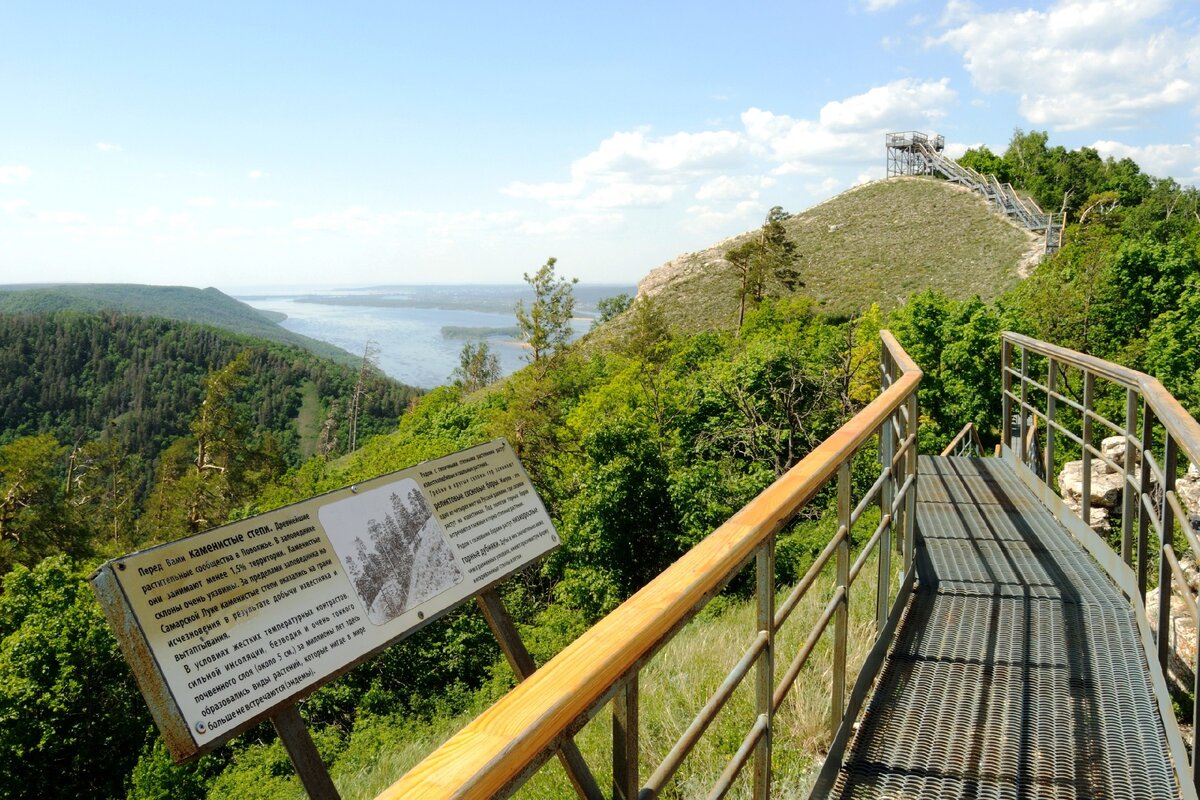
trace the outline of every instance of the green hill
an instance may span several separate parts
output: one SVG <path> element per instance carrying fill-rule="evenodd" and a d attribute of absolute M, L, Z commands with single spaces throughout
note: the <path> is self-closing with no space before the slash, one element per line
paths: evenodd
<path fill-rule="evenodd" d="M 133 284 L 31 284 L 27 285 L 0 285 L 0 313 L 48 313 L 62 311 L 94 312 L 109 311 L 211 325 L 236 333 L 305 349 L 314 354 L 348 364 L 358 362 L 357 357 L 335 346 L 286 330 L 278 325 L 286 316 L 276 313 L 260 311 L 211 287 L 206 289 L 178 286 L 156 286 Z"/>
<path fill-rule="evenodd" d="M 832 315 L 850 314 L 877 302 L 883 309 L 900 306 L 909 295 L 927 289 L 937 289 L 958 300 L 977 295 L 989 301 L 1013 286 L 1041 252 L 1041 241 L 990 211 L 985 200 L 970 191 L 933 178 L 898 178 L 858 186 L 783 222 L 796 246 L 796 266 L 805 285 L 797 291 L 814 298 Z M 703 251 L 684 254 L 652 271 L 639 284 L 638 297 L 654 297 L 671 325 L 685 331 L 733 328 L 737 318 L 737 277 L 724 257 L 726 252 L 757 232 L 753 231 L 720 242 Z"/>
<path fill-rule="evenodd" d="M 357 368 L 325 359 L 297 348 L 187 322 L 108 311 L 97 313 L 63 312 L 0 314 L 0 445 L 22 436 L 51 433 L 64 443 L 78 444 L 103 435 L 116 435 L 127 452 L 141 456 L 149 466 L 175 438 L 186 435 L 203 397 L 203 378 L 246 350 L 249 355 L 246 386 L 238 398 L 256 431 L 272 431 L 285 458 L 293 464 L 312 454 L 316 438 L 332 404 L 339 404 L 337 441 L 348 441 L 347 409 L 358 375 Z M 359 424 L 361 439 L 393 429 L 399 416 L 420 391 L 375 373 L 370 378 Z"/>

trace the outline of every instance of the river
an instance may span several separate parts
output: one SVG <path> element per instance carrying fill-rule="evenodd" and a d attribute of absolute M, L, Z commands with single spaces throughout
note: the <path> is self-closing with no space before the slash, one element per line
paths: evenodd
<path fill-rule="evenodd" d="M 379 369 L 394 379 L 410 385 L 428 388 L 449 382 L 465 341 L 486 341 L 498 358 L 502 372 L 507 375 L 526 364 L 526 350 L 518 339 L 514 309 L 518 301 L 530 302 L 533 294 L 526 284 L 514 285 L 421 285 L 359 288 L 327 288 L 299 291 L 267 286 L 230 291 L 233 296 L 257 309 L 285 314 L 287 318 L 279 324 L 286 329 L 335 345 L 357 355 L 363 353 L 368 340 L 379 345 Z M 578 336 L 587 330 L 598 315 L 595 304 L 601 299 L 635 291 L 634 286 L 583 284 L 575 286 L 576 307 L 573 325 Z"/>

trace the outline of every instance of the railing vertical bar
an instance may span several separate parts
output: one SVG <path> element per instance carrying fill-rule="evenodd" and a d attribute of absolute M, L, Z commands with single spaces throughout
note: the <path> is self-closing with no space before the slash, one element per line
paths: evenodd
<path fill-rule="evenodd" d="M 1091 414 L 1093 410 L 1095 381 L 1095 375 L 1092 371 L 1085 369 L 1084 374 L 1083 403 L 1084 408 L 1081 437 L 1083 441 L 1082 454 L 1082 484 L 1081 517 L 1085 525 L 1091 525 L 1091 501 L 1092 455 L 1088 446 L 1092 444 L 1093 426 Z"/>
<path fill-rule="evenodd" d="M 1133 438 L 1137 433 L 1137 405 L 1138 393 L 1132 388 L 1127 388 L 1126 407 L 1125 442 L 1122 491 L 1121 554 L 1124 562 L 1132 568 L 1133 562 L 1133 519 L 1136 506 L 1133 494 L 1129 489 L 1130 479 L 1134 469 L 1134 449 Z"/>
<path fill-rule="evenodd" d="M 879 497 L 880 516 L 891 515 L 896 489 L 896 470 L 892 468 L 896 446 L 895 435 L 895 424 L 891 415 L 885 419 L 880 431 L 880 459 L 882 468 L 886 470 L 891 469 L 891 474 L 886 477 Z M 879 545 L 876 605 L 876 631 L 877 635 L 884 629 L 889 615 L 889 589 L 892 523 L 889 522 L 882 532 Z"/>
<path fill-rule="evenodd" d="M 916 505 L 919 480 L 917 480 L 918 468 L 918 437 L 919 433 L 918 422 L 918 402 L 917 393 L 913 392 L 907 400 L 910 415 L 906 430 L 906 439 L 913 436 L 913 441 L 906 454 L 908 464 L 905 477 L 906 481 L 910 478 L 914 481 L 907 493 L 904 528 L 904 557 L 903 564 L 905 576 L 910 574 L 913 567 L 915 543 L 916 519 Z"/>
<path fill-rule="evenodd" d="M 1023 347 L 1021 351 L 1020 382 L 1020 404 L 1018 412 L 1019 420 L 1018 428 L 1019 436 L 1019 455 L 1020 463 L 1029 464 L 1029 458 L 1027 440 L 1027 415 L 1025 410 L 1028 405 L 1028 351 Z"/>
<path fill-rule="evenodd" d="M 1174 574 L 1168 563 L 1167 552 L 1173 546 L 1174 512 L 1169 500 L 1169 495 L 1174 489 L 1178 457 L 1177 442 L 1168 429 L 1165 433 L 1163 463 L 1163 474 L 1162 496 L 1159 508 L 1159 517 L 1161 521 L 1161 532 L 1159 544 L 1159 595 L 1158 636 L 1157 641 L 1159 662 L 1165 674 L 1168 667 L 1168 651 L 1172 598 L 1171 591 Z M 1186 584 L 1180 588 L 1184 591 L 1190 591 Z"/>
<path fill-rule="evenodd" d="M 613 700 L 613 800 L 636 800 L 640 789 L 639 766 L 639 674 L 635 670 L 618 690 Z"/>
<path fill-rule="evenodd" d="M 756 709 L 760 719 L 765 720 L 765 729 L 755 747 L 754 760 L 754 797 L 758 800 L 770 800 L 772 771 L 771 767 L 774 706 L 773 700 L 774 688 L 775 542 L 775 537 L 772 533 L 759 549 L 756 559 L 757 587 L 757 622 L 760 635 L 766 635 L 766 644 L 758 658 L 756 668 Z"/>
<path fill-rule="evenodd" d="M 836 585 L 844 593 L 835 616 L 831 709 L 831 736 L 835 736 L 840 725 L 845 706 L 845 689 L 849 615 L 848 611 L 849 597 L 850 541 L 853 535 L 849 525 L 851 509 L 851 479 L 849 458 L 841 463 L 838 470 L 838 516 L 839 530 L 846 530 L 837 550 L 836 573 Z"/>
<path fill-rule="evenodd" d="M 1002 341 L 1001 356 L 1001 375 L 1002 379 L 1001 388 L 1002 411 L 1001 428 L 1001 440 L 1012 446 L 1012 377 L 1011 372 L 1012 350 L 1013 344 L 1005 337 Z"/>
<path fill-rule="evenodd" d="M 1048 363 L 1047 392 L 1047 411 L 1046 440 L 1044 471 L 1046 484 L 1053 488 L 1055 480 L 1055 432 L 1057 397 L 1056 399 L 1058 365 L 1053 357 L 1047 359 Z"/>
<path fill-rule="evenodd" d="M 1196 655 L 1192 664 L 1194 677 L 1193 690 L 1193 714 L 1192 731 L 1200 730 L 1200 703 L 1194 700 L 1200 697 L 1200 625 L 1198 625 L 1195 636 L 1194 649 Z M 1193 748 L 1190 765 L 1193 784 L 1200 793 L 1200 757 Z"/>
<path fill-rule="evenodd" d="M 1148 401 L 1144 399 L 1142 411 L 1142 427 L 1140 469 L 1140 483 L 1139 498 L 1149 493 L 1152 488 L 1152 472 L 1149 463 L 1152 454 L 1153 434 L 1155 415 Z M 1139 501 L 1138 525 L 1137 562 L 1136 570 L 1138 591 L 1144 602 L 1147 590 L 1147 580 L 1149 561 L 1149 537 L 1150 519 Z"/>

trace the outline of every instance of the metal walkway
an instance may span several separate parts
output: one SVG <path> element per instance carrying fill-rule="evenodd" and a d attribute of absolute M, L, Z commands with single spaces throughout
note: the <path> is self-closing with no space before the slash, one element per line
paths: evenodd
<path fill-rule="evenodd" d="M 1180 796 L 1133 611 L 1119 590 L 1001 459 L 922 457 L 918 471 L 918 585 L 836 782 L 832 797 L 898 800 L 912 798 L 1171 798 Z"/>

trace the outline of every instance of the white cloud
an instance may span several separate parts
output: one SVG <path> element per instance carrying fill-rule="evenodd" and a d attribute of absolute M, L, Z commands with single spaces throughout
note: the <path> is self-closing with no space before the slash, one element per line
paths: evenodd
<path fill-rule="evenodd" d="M 249 171 L 247 177 L 253 180 L 257 180 L 268 175 L 269 174 L 260 169 L 254 169 Z"/>
<path fill-rule="evenodd" d="M 865 6 L 867 11 L 874 12 L 890 9 L 898 5 L 902 0 L 866 0 Z"/>
<path fill-rule="evenodd" d="M 677 190 L 677 186 L 627 182 L 615 182 L 602 185 L 586 197 L 581 199 L 578 204 L 582 208 L 609 209 L 661 206 L 670 201 Z"/>
<path fill-rule="evenodd" d="M 105 142 L 97 142 L 95 145 L 96 149 L 101 152 L 118 152 L 124 150 L 121 146 L 117 144 Z"/>
<path fill-rule="evenodd" d="M 737 133 L 729 131 L 682 132 L 661 138 L 649 137 L 640 131 L 632 132 L 619 132 L 601 143 L 597 150 L 572 164 L 572 174 L 577 177 L 634 174 L 665 174 L 708 169 L 737 162 L 744 143 Z"/>
<path fill-rule="evenodd" d="M 944 148 L 944 155 L 952 159 L 957 159 L 963 156 L 967 150 L 981 145 L 968 145 L 964 143 L 952 142 L 947 142 Z"/>
<path fill-rule="evenodd" d="M 687 209 L 689 220 L 687 227 L 693 230 L 704 232 L 716 230 L 727 227 L 730 223 L 737 222 L 748 223 L 759 218 L 764 210 L 763 204 L 753 199 L 741 201 L 729 208 L 715 208 L 711 206 L 701 204 L 692 206 Z"/>
<path fill-rule="evenodd" d="M 831 176 L 818 182 L 810 184 L 806 187 L 811 194 L 822 196 L 828 196 L 841 186 L 841 181 Z"/>
<path fill-rule="evenodd" d="M 1044 11 L 1031 9 L 979 14 L 952 3 L 942 23 L 954 26 L 930 42 L 948 46 L 960 53 L 975 85 L 985 92 L 1004 92 L 1018 95 L 1020 113 L 1032 123 L 1066 131 L 1102 125 L 1131 126 L 1147 113 L 1196 102 L 1200 97 L 1200 36 L 1189 36 L 1164 24 L 1156 28 L 1151 25 L 1167 6 L 1164 0 L 1061 0 Z"/>
<path fill-rule="evenodd" d="M 0 166 L 0 185 L 13 185 L 27 181 L 34 174 L 29 166 L 19 165 L 12 166 Z"/>
<path fill-rule="evenodd" d="M 293 227 L 305 230 L 340 233 L 377 234 L 388 228 L 394 227 L 399 222 L 399 216 L 392 213 L 375 212 L 364 206 L 353 206 L 340 211 L 322 212 L 293 220 Z"/>
<path fill-rule="evenodd" d="M 1137 163 L 1143 172 L 1160 177 L 1171 177 L 1183 183 L 1200 184 L 1200 137 L 1192 144 L 1164 144 L 1141 146 L 1132 146 L 1109 140 L 1098 140 L 1091 146 L 1103 156 L 1119 159 L 1128 157 Z"/>
<path fill-rule="evenodd" d="M 743 175 L 737 176 L 721 175 L 706 182 L 696 191 L 695 198 L 701 201 L 739 200 L 746 199 L 755 200 L 759 199 L 762 190 L 772 187 L 777 182 L 774 178 L 755 175 Z"/>
<path fill-rule="evenodd" d="M 595 150 L 572 162 L 569 181 L 533 184 L 515 181 L 502 189 L 502 193 L 514 198 L 538 200 L 556 207 L 580 209 L 609 209 L 657 206 L 667 203 L 688 184 L 717 170 L 745 163 L 748 153 L 744 136 L 738 132 L 725 130 L 677 133 L 659 138 L 639 130 L 615 133 L 601 142 Z"/>
<path fill-rule="evenodd" d="M 20 199 L 6 201 L 0 202 L 0 212 L 7 214 L 16 214 L 23 211 L 29 207 L 28 201 Z"/>
<path fill-rule="evenodd" d="M 714 227 L 760 214 L 765 190 L 787 191 L 776 176 L 800 174 L 814 177 L 801 187 L 810 194 L 826 195 L 849 178 L 833 176 L 838 171 L 881 161 L 882 134 L 890 130 L 931 129 L 958 99 L 947 78 L 927 81 L 904 79 L 871 88 L 860 94 L 828 102 L 812 120 L 752 107 L 741 113 L 738 122 L 721 129 L 656 136 L 644 129 L 614 133 L 599 143 L 594 150 L 570 163 L 568 180 L 533 183 L 514 181 L 500 190 L 503 194 L 574 212 L 589 220 L 589 212 L 666 206 L 691 197 L 696 203 L 686 210 L 690 226 Z"/>
<path fill-rule="evenodd" d="M 209 197 L 196 197 L 194 198 L 190 198 L 186 201 L 188 205 L 196 207 L 214 207 L 217 202 L 215 198 Z"/>
<path fill-rule="evenodd" d="M 418 229 L 435 237 L 458 236 L 465 230 L 476 231 L 510 231 L 520 224 L 520 216 L 514 211 L 496 212 L 477 211 L 447 212 L 415 211 L 407 210 L 376 211 L 364 206 L 352 206 L 341 210 L 327 211 L 296 218 L 292 222 L 292 227 L 299 230 L 357 236 L 378 236 L 403 227 L 409 230 Z"/>
<path fill-rule="evenodd" d="M 522 235 L 551 238 L 565 238 L 583 233 L 613 229 L 625 219 L 620 213 L 609 212 L 607 213 L 573 214 L 542 220 L 530 220 L 523 222 L 515 228 L 516 232 Z"/>
<path fill-rule="evenodd" d="M 816 120 L 797 119 L 754 108 L 743 113 L 742 120 L 750 139 L 768 150 L 771 158 L 779 164 L 774 171 L 778 174 L 814 174 L 826 171 L 831 161 L 858 161 L 878 158 L 882 135 L 889 130 L 932 129 L 956 100 L 956 94 L 946 78 L 936 81 L 898 80 L 839 101 L 832 101 L 823 106 Z"/>

